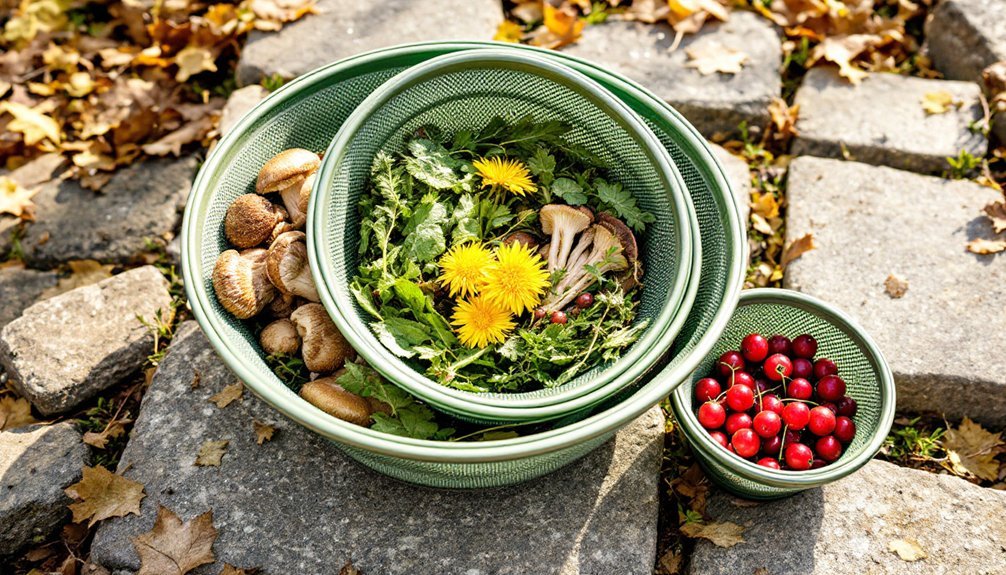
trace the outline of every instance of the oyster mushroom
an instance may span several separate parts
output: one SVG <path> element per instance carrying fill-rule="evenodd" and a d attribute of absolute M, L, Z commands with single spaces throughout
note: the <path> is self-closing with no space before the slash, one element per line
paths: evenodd
<path fill-rule="evenodd" d="M 306 236 L 303 232 L 291 231 L 282 234 L 273 242 L 268 251 L 267 270 L 269 279 L 282 294 L 302 297 L 315 303 L 320 300 L 309 266 L 307 250 L 305 242 Z"/>
<path fill-rule="evenodd" d="M 285 207 L 291 218 L 292 228 L 300 228 L 306 222 L 306 207 L 313 181 L 311 177 L 320 165 L 320 157 L 313 152 L 299 148 L 292 148 L 279 153 L 267 162 L 260 171 L 256 185 L 256 192 L 262 195 L 276 192 L 280 193 Z"/>
<path fill-rule="evenodd" d="M 315 303 L 308 303 L 298 308 L 291 314 L 290 319 L 296 327 L 302 341 L 302 357 L 306 367 L 312 372 L 325 373 L 330 373 L 343 365 L 345 361 L 353 356 L 355 352 L 336 327 L 321 304 Z"/>
<path fill-rule="evenodd" d="M 268 251 L 264 249 L 250 249 L 239 252 L 235 250 L 227 250 L 220 254 L 214 266 L 212 281 L 216 297 L 223 307 L 239 319 L 247 319 L 260 313 L 275 297 L 276 290 L 267 277 L 266 262 Z"/>
<path fill-rule="evenodd" d="M 316 407 L 332 416 L 357 425 L 367 427 L 371 426 L 371 416 L 373 410 L 369 401 L 365 398 L 350 392 L 337 383 L 337 377 L 323 377 L 304 384 L 301 388 L 300 393 L 301 397 Z"/>
<path fill-rule="evenodd" d="M 300 338 L 296 326 L 288 319 L 278 319 L 267 325 L 262 331 L 260 335 L 260 344 L 267 355 L 292 355 L 296 353 L 300 347 Z"/>
<path fill-rule="evenodd" d="M 539 214 L 543 232 L 551 235 L 547 269 L 551 272 L 557 269 L 565 268 L 567 260 L 577 235 L 591 224 L 592 218 L 587 214 L 577 208 L 562 204 L 548 204 L 541 208 Z"/>
<path fill-rule="evenodd" d="M 283 208 L 275 205 L 266 198 L 255 194 L 245 194 L 240 196 L 229 206 L 224 219 L 225 236 L 232 245 L 239 248 L 249 248 L 257 246 L 269 240 L 273 235 L 275 230 L 285 228 L 285 221 L 288 214 Z"/>

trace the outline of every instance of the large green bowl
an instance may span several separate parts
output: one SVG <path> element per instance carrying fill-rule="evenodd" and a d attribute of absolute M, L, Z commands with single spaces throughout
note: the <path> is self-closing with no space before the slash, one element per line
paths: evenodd
<path fill-rule="evenodd" d="M 773 499 L 788 496 L 809 488 L 820 486 L 849 475 L 867 463 L 879 450 L 891 427 L 895 409 L 895 387 L 891 371 L 878 347 L 865 331 L 847 315 L 829 304 L 799 292 L 776 289 L 756 289 L 743 292 L 739 304 L 718 341 L 699 365 L 688 385 L 678 386 L 673 395 L 673 412 L 697 458 L 716 484 L 735 494 L 752 499 Z M 766 336 L 781 334 L 791 338 L 808 332 L 818 340 L 817 356 L 832 359 L 839 367 L 839 374 L 847 384 L 847 394 L 857 401 L 858 409 L 853 419 L 857 429 L 855 438 L 836 462 L 820 468 L 804 471 L 771 470 L 731 453 L 715 442 L 697 420 L 693 398 L 694 383 L 709 374 L 717 359 L 725 350 L 738 349 L 742 339 L 749 333 L 760 333 Z"/>
<path fill-rule="evenodd" d="M 584 403 L 570 401 L 589 394 L 588 403 L 610 396 L 640 379 L 666 352 L 683 323 L 672 320 L 686 317 L 692 302 L 688 287 L 699 282 L 699 257 L 693 250 L 699 231 L 689 196 L 667 152 L 653 133 L 630 108 L 594 81 L 553 60 L 520 49 L 509 47 L 461 52 L 441 56 L 415 66 L 386 82 L 357 107 L 340 129 L 324 156 L 308 211 L 308 251 L 321 298 L 340 331 L 367 362 L 393 382 L 443 412 L 479 423 L 529 422 L 560 418 L 582 409 Z M 649 322 L 640 339 L 616 362 L 589 370 L 564 385 L 523 393 L 475 393 L 446 387 L 422 374 L 422 365 L 398 357 L 381 343 L 367 323 L 374 318 L 357 303 L 348 287 L 358 272 L 360 225 L 358 201 L 367 188 L 370 169 L 378 152 L 394 156 L 402 151 L 409 135 L 422 126 L 436 125 L 450 134 L 459 129 L 481 128 L 499 114 L 516 119 L 530 115 L 538 121 L 559 120 L 573 127 L 566 137 L 601 157 L 611 168 L 612 176 L 637 198 L 641 207 L 656 217 L 639 241 L 645 276 L 637 322 Z"/>
<path fill-rule="evenodd" d="M 696 209 L 702 240 L 702 273 L 694 304 L 660 372 L 584 419 L 545 432 L 511 439 L 480 443 L 421 441 L 383 434 L 336 419 L 311 406 L 283 384 L 267 366 L 248 326 L 228 314 L 214 299 L 210 274 L 217 256 L 227 247 L 222 228 L 222 219 L 230 200 L 252 190 L 259 167 L 273 154 L 294 145 L 323 150 L 356 105 L 385 80 L 415 64 L 443 54 L 495 45 L 479 42 L 408 44 L 346 59 L 309 73 L 278 90 L 243 118 L 208 156 L 191 190 L 182 230 L 182 263 L 187 295 L 194 315 L 221 358 L 252 392 L 294 421 L 337 443 L 352 458 L 385 474 L 414 483 L 440 487 L 474 488 L 513 484 L 548 473 L 588 453 L 655 404 L 686 379 L 716 341 L 736 305 L 746 265 L 745 233 L 733 194 L 723 172 L 702 137 L 677 112 L 638 85 L 576 58 L 530 48 L 520 48 L 555 58 L 595 79 L 636 111 L 655 132 L 681 172 Z"/>

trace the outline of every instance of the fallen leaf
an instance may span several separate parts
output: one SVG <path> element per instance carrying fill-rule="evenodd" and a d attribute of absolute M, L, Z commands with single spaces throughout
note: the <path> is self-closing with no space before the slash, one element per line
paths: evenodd
<path fill-rule="evenodd" d="M 972 475 L 981 479 L 992 481 L 997 480 L 999 464 L 996 460 L 997 448 L 1004 443 L 999 433 L 994 434 L 985 430 L 980 425 L 965 417 L 957 429 L 948 429 L 942 441 L 943 445 L 947 452 L 949 463 L 949 470 L 956 474 L 965 476 Z"/>
<path fill-rule="evenodd" d="M 755 194 L 751 207 L 754 213 L 759 215 L 766 219 L 777 218 L 780 212 L 780 205 L 775 195 L 769 192 Z"/>
<path fill-rule="evenodd" d="M 252 0 L 250 6 L 256 17 L 255 28 L 260 30 L 271 31 L 279 30 L 282 24 L 299 19 L 308 14 L 318 13 L 318 9 L 314 0 Z"/>
<path fill-rule="evenodd" d="M 83 442 L 96 448 L 101 449 L 105 449 L 109 440 L 121 436 L 125 433 L 125 426 L 133 421 L 126 419 L 116 419 L 109 422 L 101 432 L 86 432 L 83 436 Z"/>
<path fill-rule="evenodd" d="M 55 144 L 59 144 L 61 140 L 61 133 L 59 124 L 51 117 L 42 112 L 38 106 L 32 108 L 22 104 L 10 101 L 0 102 L 0 114 L 8 113 L 15 118 L 7 124 L 6 129 L 15 132 L 22 133 L 25 145 L 33 146 L 46 138 Z"/>
<path fill-rule="evenodd" d="M 928 92 L 924 94 L 921 100 L 922 107 L 927 115 L 932 115 L 947 113 L 952 107 L 959 106 L 960 102 L 949 92 L 941 90 L 934 92 Z"/>
<path fill-rule="evenodd" d="M 805 253 L 816 248 L 813 239 L 813 234 L 808 233 L 793 242 L 784 250 L 780 265 L 784 267 L 794 260 L 800 257 Z"/>
<path fill-rule="evenodd" d="M 530 42 L 534 45 L 555 49 L 577 41 L 580 37 L 585 24 L 583 20 L 579 19 L 575 13 L 554 6 L 546 1 L 543 5 L 543 25 L 531 35 Z"/>
<path fill-rule="evenodd" d="M 353 565 L 352 560 L 346 562 L 339 572 L 339 575 L 363 575 L 362 571 L 361 571 Z"/>
<path fill-rule="evenodd" d="M 810 66 L 822 59 L 838 64 L 840 75 L 846 78 L 853 84 L 859 84 L 869 73 L 853 65 L 852 61 L 870 47 L 883 41 L 879 35 L 867 34 L 853 34 L 849 35 L 828 36 L 816 46 L 809 59 L 807 65 Z"/>
<path fill-rule="evenodd" d="M 258 571 L 257 569 L 247 570 L 242 568 L 238 568 L 228 563 L 224 563 L 224 567 L 220 573 L 220 575 L 252 575 Z"/>
<path fill-rule="evenodd" d="M 187 522 L 183 522 L 174 512 L 163 506 L 159 506 L 157 516 L 152 530 L 131 539 L 140 559 L 140 568 L 137 575 L 182 575 L 201 565 L 215 562 L 212 547 L 218 533 L 213 524 L 212 511 L 208 511 Z"/>
<path fill-rule="evenodd" d="M 208 399 L 208 401 L 216 404 L 218 408 L 223 409 L 235 401 L 241 399 L 243 392 L 243 384 L 239 382 L 226 386 L 219 392 Z"/>
<path fill-rule="evenodd" d="M 207 440 L 201 445 L 194 465 L 201 466 L 215 466 L 220 467 L 222 458 L 225 455 L 229 440 Z"/>
<path fill-rule="evenodd" d="M 886 292 L 890 297 L 895 299 L 903 297 L 907 291 L 909 285 L 907 280 L 891 273 L 884 282 Z"/>
<path fill-rule="evenodd" d="M 753 573 L 753 575 L 771 575 L 770 571 L 766 568 L 764 567 L 760 567 L 756 569 L 755 569 Z"/>
<path fill-rule="evenodd" d="M 186 123 L 179 129 L 166 135 L 152 143 L 142 146 L 143 152 L 150 155 L 163 156 L 170 154 L 179 156 L 184 145 L 200 140 L 214 127 L 214 119 L 210 116 L 206 116 L 198 120 Z"/>
<path fill-rule="evenodd" d="M 771 135 L 774 140 L 781 142 L 786 142 L 793 137 L 798 135 L 796 124 L 799 114 L 799 103 L 789 106 L 783 98 L 774 97 L 768 108 L 771 120 Z"/>
<path fill-rule="evenodd" d="M 81 480 L 65 489 L 66 495 L 78 501 L 69 505 L 74 522 L 88 521 L 89 527 L 102 520 L 113 517 L 122 517 L 131 513 L 140 515 L 140 502 L 144 496 L 144 486 L 140 483 L 113 473 L 101 466 L 83 467 L 83 475 Z"/>
<path fill-rule="evenodd" d="M 888 550 L 897 554 L 902 560 L 911 562 L 926 558 L 927 556 L 926 552 L 921 548 L 917 542 L 913 540 L 895 539 L 888 542 Z"/>
<path fill-rule="evenodd" d="M 1006 231 L 1006 203 L 998 200 L 997 202 L 991 203 L 985 206 L 984 212 L 991 221 L 996 234 Z"/>
<path fill-rule="evenodd" d="M 94 260 L 78 260 L 67 262 L 71 272 L 69 276 L 62 277 L 58 280 L 57 285 L 49 288 L 43 292 L 43 297 L 47 298 L 67 292 L 74 289 L 96 283 L 112 276 L 113 265 L 103 265 Z"/>
<path fill-rule="evenodd" d="M 692 46 L 685 50 L 689 58 L 686 67 L 695 68 L 703 75 L 710 75 L 714 73 L 735 74 L 740 72 L 744 63 L 749 59 L 748 55 L 736 49 L 714 42 L 706 42 L 698 46 Z"/>
<path fill-rule="evenodd" d="M 181 82 L 185 82 L 193 75 L 206 71 L 217 71 L 214 53 L 205 47 L 193 46 L 187 46 L 176 54 L 174 58 L 174 63 L 178 66 L 178 70 L 175 76 L 176 81 Z"/>
<path fill-rule="evenodd" d="M 708 540 L 718 547 L 723 547 L 727 548 L 744 542 L 742 535 L 746 528 L 731 522 L 714 522 L 710 523 L 688 523 L 680 527 L 681 533 L 690 538 L 703 538 Z"/>
<path fill-rule="evenodd" d="M 967 246 L 968 251 L 978 254 L 983 255 L 993 254 L 1006 251 L 1006 240 L 999 240 L 977 239 L 968 243 Z"/>
<path fill-rule="evenodd" d="M 752 227 L 759 232 L 766 235 L 770 235 L 774 233 L 773 228 L 763 216 L 757 213 L 752 213 L 751 215 Z"/>
<path fill-rule="evenodd" d="M 31 416 L 31 405 L 26 399 L 9 396 L 0 397 L 0 431 L 13 429 L 38 422 Z"/>
<path fill-rule="evenodd" d="M 9 214 L 17 217 L 30 216 L 34 210 L 34 206 L 32 198 L 38 190 L 29 190 L 23 187 L 17 182 L 7 176 L 0 176 L 0 214 Z"/>
<path fill-rule="evenodd" d="M 197 389 L 201 384 L 201 373 L 197 370 L 193 370 L 193 378 L 190 384 L 190 389 Z"/>
<path fill-rule="evenodd" d="M 670 549 L 661 556 L 658 563 L 662 574 L 665 575 L 679 575 L 683 562 L 683 556 L 674 549 Z"/>
<path fill-rule="evenodd" d="M 256 437 L 256 444 L 261 445 L 267 441 L 271 440 L 276 430 L 274 427 L 256 420 L 253 420 L 253 426 Z"/>
<path fill-rule="evenodd" d="M 519 42 L 523 36 L 523 27 L 516 23 L 509 20 L 504 20 L 499 25 L 495 34 L 492 39 L 496 41 L 515 43 Z"/>

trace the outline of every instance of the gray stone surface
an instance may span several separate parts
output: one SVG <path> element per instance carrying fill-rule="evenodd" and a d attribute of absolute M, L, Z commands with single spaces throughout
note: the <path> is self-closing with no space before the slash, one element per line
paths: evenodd
<path fill-rule="evenodd" d="M 12 554 L 35 538 L 48 536 L 68 514 L 68 505 L 71 501 L 62 490 L 80 479 L 83 467 L 89 463 L 89 451 L 82 442 L 80 433 L 68 422 L 51 425 L 36 425 L 0 432 L 0 545 L 0 557 Z"/>
<path fill-rule="evenodd" d="M 690 575 L 735 575 L 767 572 L 772 575 L 992 575 L 1002 573 L 1006 558 L 1006 492 L 979 487 L 956 477 L 905 468 L 875 459 L 855 474 L 836 482 L 780 501 L 756 504 L 738 501 L 720 491 L 712 495 L 706 509 L 716 521 L 730 521 L 747 527 L 743 535 L 745 542 L 729 548 L 720 548 L 700 539 L 691 558 Z M 928 556 L 915 562 L 904 561 L 887 547 L 896 539 L 916 542 Z"/>
<path fill-rule="evenodd" d="M 237 71 L 239 82 L 243 84 L 257 83 L 263 78 L 277 74 L 285 78 L 292 78 L 325 64 L 356 54 L 402 43 L 439 40 L 490 40 L 502 18 L 502 6 L 498 0 L 426 0 L 422 2 L 407 0 L 386 0 L 382 2 L 361 2 L 357 0 L 319 0 L 317 4 L 322 13 L 308 16 L 274 33 L 253 32 L 242 52 Z"/>
<path fill-rule="evenodd" d="M 745 121 L 752 126 L 764 126 L 769 122 L 768 104 L 781 93 L 781 81 L 778 70 L 781 62 L 781 46 L 778 34 L 771 23 L 754 13 L 734 11 L 727 23 L 708 22 L 698 34 L 685 36 L 677 50 L 669 51 L 676 35 L 667 24 L 654 25 L 634 22 L 609 22 L 602 25 L 588 26 L 578 42 L 563 49 L 565 52 L 591 60 L 637 81 L 674 106 L 708 138 L 717 133 L 736 133 L 740 122 Z M 688 48 L 698 49 L 707 44 L 724 46 L 746 53 L 748 58 L 740 73 L 703 75 L 693 68 L 686 67 Z"/>
<path fill-rule="evenodd" d="M 1001 0 L 942 0 L 937 6 L 926 27 L 926 44 L 935 67 L 950 79 L 980 82 L 980 73 L 985 67 L 998 61 L 1006 59 L 1006 3 Z"/>
<path fill-rule="evenodd" d="M 23 314 L 0 331 L 0 363 L 6 370 L 15 389 L 45 415 L 66 411 L 103 389 L 115 384 L 139 370 L 152 350 L 153 336 L 139 320 L 138 315 L 153 323 L 158 309 L 166 316 L 170 313 L 171 298 L 168 292 L 168 283 L 155 267 L 146 266 L 131 270 L 89 286 L 82 287 L 38 303 L 26 309 Z"/>
<path fill-rule="evenodd" d="M 892 367 L 897 383 L 898 407 L 906 411 L 937 411 L 952 419 L 966 416 L 995 425 L 1006 425 L 1006 316 L 1002 312 L 1006 299 L 1006 254 L 977 256 L 964 248 L 971 239 L 992 237 L 991 227 L 981 210 L 987 203 L 1002 197 L 993 190 L 968 181 L 952 181 L 852 162 L 803 157 L 791 163 L 788 179 L 787 243 L 813 232 L 816 248 L 789 264 L 784 285 L 820 297 L 854 316 L 875 339 Z M 885 293 L 884 282 L 891 273 L 908 280 L 909 288 L 904 296 L 896 300 Z"/>
<path fill-rule="evenodd" d="M 194 155 L 177 159 L 173 158 L 144 161 L 118 171 L 99 193 L 84 189 L 72 180 L 46 182 L 34 197 L 36 222 L 29 224 L 21 241 L 27 263 L 34 267 L 51 267 L 70 260 L 87 259 L 118 263 L 132 263 L 148 246 L 148 241 L 168 241 L 177 227 L 197 164 Z"/>
<path fill-rule="evenodd" d="M 23 187 L 30 189 L 38 187 L 58 175 L 67 164 L 67 160 L 61 155 L 57 153 L 50 153 L 39 157 L 15 170 L 9 171 L 0 168 L 0 175 L 6 175 L 14 180 Z M 4 214 L 0 218 L 0 257 L 5 257 L 13 245 L 13 239 L 21 222 L 19 218 Z"/>
<path fill-rule="evenodd" d="M 747 163 L 739 157 L 731 153 L 723 147 L 713 143 L 708 143 L 715 156 L 720 162 L 733 189 L 735 197 L 741 210 L 742 222 L 747 222 L 750 216 L 750 205 L 752 188 L 750 171 Z"/>
<path fill-rule="evenodd" d="M 139 563 L 129 538 L 150 529 L 160 503 L 187 519 L 212 508 L 219 535 L 214 548 L 218 564 L 197 569 L 194 574 L 218 574 L 224 561 L 240 567 L 261 567 L 264 573 L 333 573 L 349 558 L 365 573 L 523 574 L 578 573 L 650 575 L 655 553 L 659 469 L 663 442 L 663 418 L 654 408 L 594 453 L 547 477 L 516 487 L 478 492 L 462 492 L 421 488 L 388 479 L 353 462 L 330 443 L 287 420 L 250 394 L 220 411 L 206 400 L 235 379 L 214 353 L 200 330 L 190 323 L 180 329 L 147 394 L 120 465 L 126 477 L 145 483 L 147 493 L 141 515 L 103 522 L 92 545 L 92 560 L 114 571 L 136 569 Z M 221 468 L 192 466 L 200 445 L 204 440 L 229 440 Z M 273 440 L 260 446 L 254 444 L 253 418 L 277 427 Z M 200 387 L 191 389 L 194 370 L 200 373 Z"/>
<path fill-rule="evenodd" d="M 269 93 L 265 88 L 258 84 L 253 84 L 239 89 L 233 92 L 229 97 L 223 109 L 219 125 L 219 130 L 221 135 L 226 135 L 241 118 L 257 104 L 265 98 Z"/>
<path fill-rule="evenodd" d="M 799 133 L 793 144 L 792 154 L 843 158 L 843 146 L 855 161 L 925 173 L 941 173 L 948 168 L 946 157 L 956 157 L 962 149 L 980 157 L 985 155 L 988 143 L 985 137 L 969 130 L 969 124 L 983 117 L 979 87 L 973 83 L 925 79 L 885 73 L 872 74 L 855 86 L 839 76 L 836 67 L 810 69 L 797 93 L 795 102 L 800 108 L 796 126 Z M 947 92 L 963 103 L 943 114 L 926 114 L 921 103 L 926 93 Z"/>
<path fill-rule="evenodd" d="M 9 322 L 19 317 L 23 310 L 41 299 L 44 291 L 56 285 L 58 278 L 56 272 L 14 268 L 0 269 L 0 331 Z"/>

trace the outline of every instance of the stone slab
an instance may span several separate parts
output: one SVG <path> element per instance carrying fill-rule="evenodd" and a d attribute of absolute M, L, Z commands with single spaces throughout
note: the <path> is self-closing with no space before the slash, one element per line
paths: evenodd
<path fill-rule="evenodd" d="M 741 211 L 741 221 L 746 224 L 750 216 L 750 207 L 752 188 L 750 171 L 747 163 L 739 157 L 731 153 L 723 147 L 713 143 L 708 144 L 724 170 L 728 181 L 732 186 L 735 198 Z"/>
<path fill-rule="evenodd" d="M 11 321 L 19 317 L 26 308 L 40 300 L 44 291 L 56 285 L 59 277 L 55 272 L 16 268 L 9 268 L 0 270 L 0 330 Z"/>
<path fill-rule="evenodd" d="M 83 467 L 89 463 L 89 451 L 82 442 L 80 433 L 69 422 L 50 425 L 36 425 L 0 432 L 0 536 L 0 557 L 10 555 L 37 538 L 46 538 L 69 515 L 67 506 L 71 501 L 62 490 L 80 479 Z"/>
<path fill-rule="evenodd" d="M 717 133 L 736 134 L 741 121 L 745 121 L 751 126 L 766 126 L 769 120 L 768 104 L 781 94 L 781 80 L 778 70 L 781 63 L 781 46 L 778 34 L 771 23 L 754 13 L 734 11 L 726 23 L 708 22 L 698 34 L 685 36 L 676 50 L 669 51 L 676 35 L 669 25 L 614 21 L 587 27 L 579 41 L 563 49 L 567 53 L 590 60 L 639 82 L 676 108 L 708 138 Z M 686 67 L 688 60 L 687 50 L 716 44 L 746 53 L 748 58 L 740 73 L 703 75 L 693 68 Z"/>
<path fill-rule="evenodd" d="M 168 283 L 155 267 L 146 266 L 128 271 L 95 284 L 82 287 L 38 303 L 26 309 L 21 317 L 7 324 L 0 333 L 0 364 L 6 369 L 11 384 L 41 412 L 46 415 L 67 411 L 100 391 L 121 381 L 139 370 L 152 350 L 153 336 L 137 317 L 153 322 L 159 309 L 169 318 L 171 298 L 168 292 Z"/>
<path fill-rule="evenodd" d="M 119 465 L 125 476 L 147 485 L 141 515 L 103 522 L 92 545 L 91 560 L 115 572 L 130 573 L 140 565 L 129 538 L 151 529 L 158 504 L 167 506 L 186 519 L 212 508 L 219 535 L 213 550 L 219 563 L 194 570 L 196 574 L 218 574 L 224 561 L 240 567 L 260 567 L 264 573 L 332 573 L 350 559 L 362 572 L 386 575 L 428 573 L 495 575 L 573 573 L 648 575 L 652 572 L 656 543 L 659 468 L 663 442 L 663 417 L 654 408 L 592 454 L 550 475 L 516 487 L 477 492 L 437 490 L 413 486 L 381 476 L 353 462 L 329 442 L 286 419 L 248 393 L 221 411 L 206 400 L 235 380 L 192 322 L 181 327 L 145 396 L 131 439 Z M 205 440 L 229 440 L 220 468 L 192 466 L 200 446 Z M 274 425 L 278 430 L 270 442 L 256 446 L 251 422 L 256 419 Z M 194 371 L 200 374 L 200 387 L 190 389 Z"/>
<path fill-rule="evenodd" d="M 983 117 L 980 88 L 974 83 L 923 79 L 887 73 L 873 73 L 856 86 L 839 76 L 836 67 L 811 68 L 797 93 L 795 102 L 799 107 L 799 117 L 796 126 L 799 133 L 793 144 L 792 154 L 840 158 L 847 152 L 854 161 L 924 173 L 941 173 L 948 168 L 946 157 L 956 157 L 962 149 L 978 157 L 984 156 L 988 145 L 987 138 L 969 129 L 971 123 Z M 962 105 L 942 114 L 927 114 L 921 104 L 926 93 L 950 93 Z"/>
<path fill-rule="evenodd" d="M 989 575 L 1001 573 L 1006 562 L 1006 492 L 979 487 L 960 478 L 901 467 L 875 459 L 856 473 L 837 482 L 779 501 L 764 503 L 741 502 L 718 490 L 709 500 L 707 510 L 716 521 L 729 521 L 745 526 L 744 543 L 722 549 L 700 539 L 691 558 L 689 575 L 730 575 L 762 573 L 777 575 Z M 912 562 L 904 561 L 887 547 L 896 539 L 917 543 L 928 557 Z"/>
<path fill-rule="evenodd" d="M 237 71 L 239 84 L 252 84 L 274 75 L 289 79 L 331 62 L 367 51 L 403 43 L 440 40 L 490 40 L 503 18 L 502 6 L 498 0 L 426 0 L 419 2 L 408 0 L 386 0 L 382 2 L 361 2 L 357 0 L 318 0 L 317 5 L 322 12 L 286 25 L 281 31 L 274 33 L 253 32 L 243 49 Z"/>
<path fill-rule="evenodd" d="M 39 157 L 16 169 L 11 171 L 0 169 L 0 175 L 8 176 L 22 186 L 28 189 L 36 188 L 57 176 L 69 162 L 59 153 L 50 153 Z M 3 213 L 0 217 L 0 258 L 5 258 L 10 251 L 14 244 L 14 237 L 18 232 L 20 219 Z"/>
<path fill-rule="evenodd" d="M 804 157 L 792 161 L 788 178 L 787 243 L 812 232 L 817 247 L 788 265 L 784 286 L 802 291 L 834 304 L 856 318 L 875 339 L 891 365 L 897 383 L 898 407 L 904 411 L 936 411 L 954 419 L 966 416 L 997 426 L 1006 425 L 1006 356 L 1000 351 L 1006 347 L 1006 254 L 978 255 L 966 252 L 966 244 L 977 237 L 992 238 L 992 228 L 980 209 L 1001 196 L 993 190 L 968 181 L 953 181 L 852 162 Z M 883 284 L 891 273 L 908 280 L 908 292 L 898 300 L 887 295 Z"/>
<path fill-rule="evenodd" d="M 980 82 L 981 71 L 986 67 L 1000 60 L 1006 60 L 1006 3 L 1001 0 L 944 0 L 938 3 L 926 27 L 926 46 L 936 68 L 950 79 Z"/>

